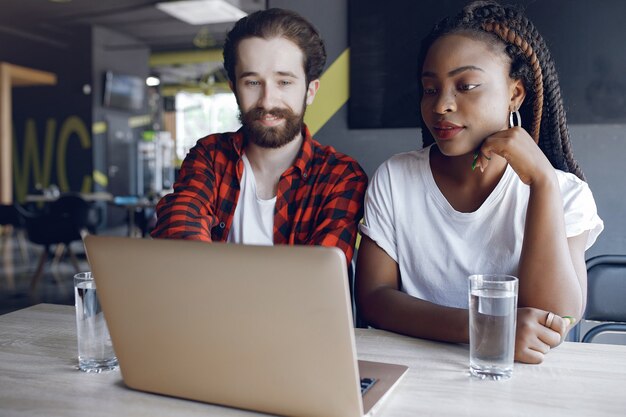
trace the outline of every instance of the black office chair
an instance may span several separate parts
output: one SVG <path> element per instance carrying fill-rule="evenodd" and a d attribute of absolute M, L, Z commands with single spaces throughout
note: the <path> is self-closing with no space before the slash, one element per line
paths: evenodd
<path fill-rule="evenodd" d="M 19 211 L 23 218 L 29 240 L 44 247 L 35 272 L 31 280 L 31 291 L 34 291 L 43 273 L 45 263 L 49 256 L 51 247 L 56 246 L 54 261 L 62 259 L 63 255 L 67 252 L 76 271 L 80 271 L 78 261 L 70 246 L 73 241 L 82 241 L 83 236 L 88 234 L 90 205 L 78 194 L 65 194 L 49 204 L 44 210 L 36 212 L 28 211 L 22 208 Z"/>
<path fill-rule="evenodd" d="M 598 335 L 608 332 L 618 332 L 626 334 L 626 255 L 600 255 L 587 260 L 588 287 L 587 304 L 584 319 L 587 320 L 605 322 L 592 328 L 583 335 L 581 342 L 590 342 Z M 580 324 L 573 329 L 575 340 L 580 340 Z"/>

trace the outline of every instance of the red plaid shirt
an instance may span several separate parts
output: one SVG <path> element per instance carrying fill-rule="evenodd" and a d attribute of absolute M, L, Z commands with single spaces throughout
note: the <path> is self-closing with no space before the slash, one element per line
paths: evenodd
<path fill-rule="evenodd" d="M 281 175 L 278 185 L 273 228 L 273 239 L 275 244 L 299 244 L 335 246 L 344 251 L 348 264 L 352 259 L 358 224 L 363 214 L 363 200 L 367 182 L 367 176 L 355 160 L 315 141 L 305 126 L 303 144 L 293 165 Z M 157 206 L 157 224 L 151 235 L 156 238 L 175 238 L 206 241 L 226 241 L 231 227 L 240 189 L 240 183 L 244 167 L 241 159 L 245 149 L 243 133 L 239 132 L 211 135 L 199 140 L 186 157 L 172 193 L 163 197 Z"/>

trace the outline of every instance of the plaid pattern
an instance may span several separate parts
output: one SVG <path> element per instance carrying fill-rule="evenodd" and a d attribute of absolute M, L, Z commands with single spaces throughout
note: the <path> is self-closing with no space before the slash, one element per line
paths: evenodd
<path fill-rule="evenodd" d="M 348 263 L 352 260 L 358 224 L 363 214 L 363 200 L 367 182 L 367 176 L 355 160 L 315 141 L 305 125 L 303 145 L 293 165 L 283 173 L 278 184 L 274 221 L 274 243 L 336 246 L 344 252 Z M 174 186 L 174 192 L 162 198 L 157 207 L 158 224 L 151 235 L 156 238 L 174 238 L 207 241 L 226 241 L 232 224 L 235 208 L 238 200 L 243 167 L 244 138 L 241 130 L 237 132 L 211 135 L 199 140 L 184 160 L 179 177 Z"/>

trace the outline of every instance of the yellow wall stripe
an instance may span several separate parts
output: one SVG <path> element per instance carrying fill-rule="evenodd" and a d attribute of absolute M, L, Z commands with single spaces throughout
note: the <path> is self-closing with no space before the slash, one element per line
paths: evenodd
<path fill-rule="evenodd" d="M 328 121 L 347 101 L 349 97 L 349 48 L 347 48 L 330 66 L 320 78 L 320 87 L 312 105 L 309 106 L 305 115 L 305 121 L 312 135 L 319 131 Z"/>
<path fill-rule="evenodd" d="M 133 116 L 128 119 L 128 124 L 130 128 L 136 128 L 150 125 L 152 121 L 151 115 L 139 115 L 137 116 Z M 92 135 L 102 134 L 107 132 L 107 126 L 106 122 L 94 122 L 92 125 Z"/>
<path fill-rule="evenodd" d="M 152 53 L 149 59 L 149 63 L 150 67 L 154 67 L 168 65 L 212 62 L 223 62 L 223 53 L 222 49 L 212 49 L 210 50 L 197 51 L 175 52 Z"/>

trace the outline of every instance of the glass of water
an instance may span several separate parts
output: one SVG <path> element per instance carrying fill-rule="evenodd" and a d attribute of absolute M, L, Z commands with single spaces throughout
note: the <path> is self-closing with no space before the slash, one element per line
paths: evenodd
<path fill-rule="evenodd" d="M 85 272 L 74 275 L 76 317 L 78 350 L 78 366 L 81 371 L 97 373 L 118 368 L 118 361 L 115 354 L 102 310 L 97 297 L 96 286 L 91 272 Z"/>
<path fill-rule="evenodd" d="M 515 345 L 516 318 L 518 287 L 518 278 L 509 275 L 499 274 L 481 274 L 469 276 L 469 311 L 470 345 L 470 374 L 476 378 L 499 380 L 512 377 Z"/>

